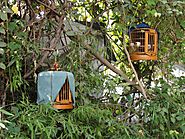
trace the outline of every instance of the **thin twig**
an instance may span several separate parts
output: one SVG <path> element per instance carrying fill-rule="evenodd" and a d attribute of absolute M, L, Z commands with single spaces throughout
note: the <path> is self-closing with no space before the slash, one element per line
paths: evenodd
<path fill-rule="evenodd" d="M 37 2 L 43 5 L 55 13 L 56 15 L 61 16 L 61 14 L 60 14 L 55 10 L 46 4 L 38 0 L 36 0 Z"/>
<path fill-rule="evenodd" d="M 62 50 L 68 47 L 66 46 L 63 47 L 58 49 L 56 48 L 39 48 L 39 50 L 47 51 L 51 51 Z"/>
<path fill-rule="evenodd" d="M 146 100 L 147 98 L 146 92 L 141 82 L 138 77 L 138 75 L 134 67 L 130 58 L 129 52 L 128 51 L 126 47 L 126 45 L 123 39 L 123 43 L 124 49 L 126 54 L 130 65 L 135 75 L 136 79 L 136 80 L 138 83 L 141 89 L 141 91 L 143 95 L 145 98 Z"/>
<path fill-rule="evenodd" d="M 60 38 L 61 32 L 62 31 L 64 27 L 63 23 L 65 15 L 62 15 L 59 20 L 59 23 L 57 28 L 56 31 L 55 37 L 51 40 L 50 45 L 50 49 L 55 49 L 56 47 L 56 45 Z M 41 59 L 38 63 L 36 67 L 36 69 L 41 65 L 48 56 L 50 52 L 48 51 L 47 50 Z M 29 77 L 34 71 L 34 69 L 32 70 L 28 73 L 25 74 L 24 77 L 25 78 Z"/>

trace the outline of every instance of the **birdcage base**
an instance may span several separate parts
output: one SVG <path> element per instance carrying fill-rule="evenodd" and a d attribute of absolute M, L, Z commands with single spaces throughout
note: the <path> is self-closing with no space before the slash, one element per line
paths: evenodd
<path fill-rule="evenodd" d="M 73 109 L 73 104 L 71 103 L 69 104 L 54 104 L 53 107 L 57 109 Z"/>
<path fill-rule="evenodd" d="M 131 60 L 157 60 L 157 55 L 153 55 L 141 54 L 131 54 L 130 56 Z"/>

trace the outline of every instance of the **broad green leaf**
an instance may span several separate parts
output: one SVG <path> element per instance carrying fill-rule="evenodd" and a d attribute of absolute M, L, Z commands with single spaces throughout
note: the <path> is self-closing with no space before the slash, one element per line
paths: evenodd
<path fill-rule="evenodd" d="M 148 5 L 151 6 L 155 6 L 156 5 L 156 1 L 154 0 L 147 0 Z"/>
<path fill-rule="evenodd" d="M 180 115 L 175 118 L 179 121 L 184 119 L 184 115 Z"/>
<path fill-rule="evenodd" d="M 9 131 L 15 133 L 19 133 L 20 131 L 20 127 L 15 124 L 16 123 L 12 123 L 7 126 L 7 127 Z"/>
<path fill-rule="evenodd" d="M 8 19 L 7 15 L 8 14 L 0 11 L 0 18 L 4 21 Z"/>
<path fill-rule="evenodd" d="M 154 9 L 152 10 L 148 10 L 145 12 L 149 15 L 154 15 L 158 12 Z"/>
<path fill-rule="evenodd" d="M 15 22 L 10 22 L 8 27 L 8 31 L 9 30 L 13 32 L 15 29 L 16 31 L 17 25 Z"/>
<path fill-rule="evenodd" d="M 27 39 L 27 35 L 28 37 L 27 32 L 19 32 L 15 34 L 17 35 L 17 36 L 22 39 Z"/>
<path fill-rule="evenodd" d="M 21 45 L 15 42 L 10 42 L 9 44 L 9 48 L 14 51 L 15 50 L 19 49 L 20 47 L 21 49 Z"/>
<path fill-rule="evenodd" d="M 0 69 L 4 69 L 2 70 L 6 69 L 6 67 L 3 63 L 0 63 Z M 0 111 L 1 111 L 1 110 L 0 109 Z"/>
<path fill-rule="evenodd" d="M 5 34 L 5 32 L 4 28 L 0 27 L 0 33 Z"/>
<path fill-rule="evenodd" d="M 6 43 L 4 42 L 0 42 L 0 47 L 6 47 Z"/>
<path fill-rule="evenodd" d="M 0 48 L 0 53 L 1 55 L 4 54 L 4 49 Z"/>

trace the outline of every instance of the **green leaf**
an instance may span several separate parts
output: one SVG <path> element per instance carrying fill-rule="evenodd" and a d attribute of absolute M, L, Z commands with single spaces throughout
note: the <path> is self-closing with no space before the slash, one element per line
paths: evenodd
<path fill-rule="evenodd" d="M 180 24 L 184 29 L 185 27 L 185 21 L 181 21 Z"/>
<path fill-rule="evenodd" d="M 12 123 L 8 126 L 7 127 L 10 132 L 16 133 L 19 133 L 20 131 L 20 127 L 14 123 Z"/>
<path fill-rule="evenodd" d="M 183 38 L 184 36 L 184 31 L 183 33 L 180 29 L 176 29 L 176 34 L 177 38 Z"/>
<path fill-rule="evenodd" d="M 154 9 L 152 10 L 148 10 L 146 11 L 148 15 L 156 15 L 154 14 L 158 12 Z"/>
<path fill-rule="evenodd" d="M 4 49 L 0 48 L 0 54 L 4 55 L 2 54 L 4 54 Z"/>
<path fill-rule="evenodd" d="M 162 0 L 161 2 L 164 4 L 168 3 L 167 0 Z"/>
<path fill-rule="evenodd" d="M 21 45 L 15 42 L 10 42 L 9 44 L 9 48 L 13 51 L 18 49 L 21 48 Z"/>
<path fill-rule="evenodd" d="M 151 6 L 155 6 L 156 4 L 155 0 L 147 0 L 148 5 Z"/>
<path fill-rule="evenodd" d="M 180 127 L 183 133 L 185 133 L 185 126 L 182 126 Z"/>
<path fill-rule="evenodd" d="M 0 33 L 5 34 L 5 32 L 4 28 L 0 27 Z"/>
<path fill-rule="evenodd" d="M 8 19 L 7 15 L 8 14 L 0 11 L 0 18 L 4 21 Z"/>
<path fill-rule="evenodd" d="M 164 127 L 161 123 L 160 126 L 159 126 L 162 131 L 164 131 Z"/>
<path fill-rule="evenodd" d="M 6 43 L 4 42 L 0 42 L 0 47 L 6 47 Z"/>
<path fill-rule="evenodd" d="M 7 7 L 8 8 L 3 8 L 3 11 L 7 13 L 13 13 L 12 10 Z"/>
<path fill-rule="evenodd" d="M 0 112 L 1 112 L 6 115 L 12 116 L 14 115 L 6 111 L 1 108 L 0 107 Z"/>
<path fill-rule="evenodd" d="M 162 110 L 163 112 L 168 113 L 168 109 L 163 107 Z"/>
<path fill-rule="evenodd" d="M 10 22 L 8 28 L 11 32 L 12 32 L 17 29 L 17 24 L 14 22 Z"/>
<path fill-rule="evenodd" d="M 22 39 L 27 39 L 27 35 L 28 36 L 27 32 L 20 32 L 16 33 L 17 36 Z"/>
<path fill-rule="evenodd" d="M 171 117 L 171 118 L 172 123 L 176 123 L 174 122 L 176 121 L 174 117 Z"/>
<path fill-rule="evenodd" d="M 1 69 L 5 70 L 6 68 L 6 66 L 2 63 L 0 63 L 0 69 Z M 0 111 L 1 111 L 1 110 L 0 109 Z"/>
<path fill-rule="evenodd" d="M 116 101 L 120 98 L 120 95 L 118 94 L 112 94 L 113 100 Z"/>
<path fill-rule="evenodd" d="M 131 95 L 127 95 L 126 97 L 128 100 L 129 101 L 133 100 L 132 99 Z"/>
<path fill-rule="evenodd" d="M 9 64 L 6 66 L 9 67 L 14 63 L 15 63 L 15 59 L 14 59 L 12 60 L 11 60 Z"/>
<path fill-rule="evenodd" d="M 175 118 L 179 121 L 180 121 L 184 119 L 184 115 L 180 115 Z"/>
<path fill-rule="evenodd" d="M 68 31 L 65 33 L 69 36 L 73 36 L 77 35 L 77 33 L 73 31 Z"/>
<path fill-rule="evenodd" d="M 7 127 L 2 123 L 0 123 L 0 128 L 6 129 L 5 128 Z"/>

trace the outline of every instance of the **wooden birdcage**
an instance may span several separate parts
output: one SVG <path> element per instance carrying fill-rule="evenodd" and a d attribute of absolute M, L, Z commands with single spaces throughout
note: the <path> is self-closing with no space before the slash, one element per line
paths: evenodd
<path fill-rule="evenodd" d="M 57 109 L 73 109 L 72 92 L 71 94 L 69 83 L 67 78 L 59 93 L 57 97 L 56 98 L 55 103 L 54 101 L 53 107 Z"/>
<path fill-rule="evenodd" d="M 75 85 L 74 76 L 71 72 L 61 71 L 43 71 L 38 74 L 37 89 L 38 89 L 37 94 L 37 103 L 40 104 L 44 103 L 48 103 L 52 104 L 53 107 L 57 109 L 73 109 L 73 108 L 75 105 Z"/>
<path fill-rule="evenodd" d="M 130 44 L 129 51 L 131 60 L 157 60 L 158 41 L 158 33 L 155 29 L 147 28 L 135 28 L 137 29 L 133 29 L 130 33 Z"/>

